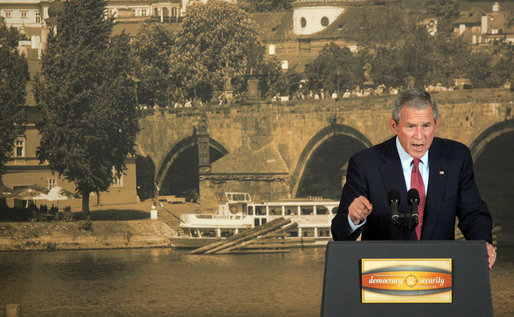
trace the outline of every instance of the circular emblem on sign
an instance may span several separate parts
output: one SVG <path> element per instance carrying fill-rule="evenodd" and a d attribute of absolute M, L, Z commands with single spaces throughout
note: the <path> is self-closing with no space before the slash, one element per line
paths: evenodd
<path fill-rule="evenodd" d="M 407 286 L 412 288 L 417 285 L 418 281 L 416 277 L 413 275 L 411 274 L 407 276 L 406 275 L 405 282 Z"/>

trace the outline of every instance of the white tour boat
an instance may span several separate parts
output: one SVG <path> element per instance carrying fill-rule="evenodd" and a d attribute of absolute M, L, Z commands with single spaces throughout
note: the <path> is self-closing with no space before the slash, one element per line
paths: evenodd
<path fill-rule="evenodd" d="M 252 201 L 250 194 L 241 192 L 227 192 L 217 198 L 221 200 L 216 214 L 183 214 L 181 217 L 183 221 L 180 225 L 181 230 L 171 240 L 171 246 L 177 248 L 197 248 L 232 236 L 241 232 L 264 224 L 278 218 L 286 218 L 299 225 L 295 228 L 288 231 L 285 238 L 300 238 L 304 241 L 309 241 L 311 245 L 325 245 L 331 238 L 330 228 L 332 219 L 337 212 L 339 201 L 323 199 L 317 197 L 311 198 L 257 203 Z"/>

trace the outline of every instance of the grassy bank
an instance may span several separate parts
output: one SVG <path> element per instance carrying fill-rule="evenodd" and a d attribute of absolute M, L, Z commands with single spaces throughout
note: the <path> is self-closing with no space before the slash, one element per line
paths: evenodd
<path fill-rule="evenodd" d="M 24 222 L 0 223 L 0 251 L 19 250 L 58 250 L 91 249 L 134 248 L 153 247 L 169 247 L 169 239 L 173 234 L 173 230 L 163 222 L 158 220 L 129 220 L 127 221 L 105 221 L 47 222 Z"/>

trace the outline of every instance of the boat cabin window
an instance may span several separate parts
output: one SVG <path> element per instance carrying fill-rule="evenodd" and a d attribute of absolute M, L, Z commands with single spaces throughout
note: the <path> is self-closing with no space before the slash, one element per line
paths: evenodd
<path fill-rule="evenodd" d="M 216 237 L 216 233 L 215 229 L 200 229 L 200 233 L 202 237 Z"/>
<path fill-rule="evenodd" d="M 253 215 L 254 213 L 254 207 L 252 206 L 248 206 L 248 215 Z"/>
<path fill-rule="evenodd" d="M 229 204 L 229 208 L 232 215 L 233 214 L 243 213 L 243 212 L 246 208 L 246 204 L 242 204 L 241 203 L 237 204 Z"/>
<path fill-rule="evenodd" d="M 198 229 L 192 228 L 190 229 L 185 229 L 184 231 L 185 235 L 187 235 L 193 237 L 198 237 Z"/>
<path fill-rule="evenodd" d="M 260 226 L 266 224 L 267 222 L 266 218 L 263 218 L 258 217 L 254 218 L 254 227 Z"/>
<path fill-rule="evenodd" d="M 271 206 L 270 205 L 269 210 L 270 215 L 282 215 L 282 207 L 280 206 Z"/>
<path fill-rule="evenodd" d="M 316 214 L 319 215 L 325 215 L 329 213 L 328 209 L 326 207 L 322 206 L 317 206 L 316 209 Z"/>
<path fill-rule="evenodd" d="M 255 206 L 255 214 L 258 215 L 266 215 L 266 206 Z"/>
<path fill-rule="evenodd" d="M 298 237 L 298 228 L 296 228 L 294 229 L 288 230 L 287 232 L 287 236 L 290 237 Z"/>
<path fill-rule="evenodd" d="M 221 232 L 221 237 L 230 237 L 234 235 L 235 231 L 235 229 L 222 229 Z"/>
<path fill-rule="evenodd" d="M 245 201 L 247 197 L 246 198 L 246 194 L 242 193 L 231 193 L 233 194 L 229 194 L 229 198 L 234 201 Z"/>
<path fill-rule="evenodd" d="M 313 215 L 314 213 L 314 207 L 312 206 L 301 206 L 301 215 Z"/>
<path fill-rule="evenodd" d="M 302 236 L 305 237 L 314 237 L 314 228 L 302 228 Z"/>
<path fill-rule="evenodd" d="M 333 207 L 332 210 L 332 214 L 335 214 L 333 215 L 337 214 L 338 209 L 337 205 L 336 207 Z"/>
<path fill-rule="evenodd" d="M 326 228 L 318 228 L 318 237 L 330 237 L 330 229 Z"/>
<path fill-rule="evenodd" d="M 285 215 L 298 215 L 298 207 L 296 206 L 286 206 L 285 209 Z"/>

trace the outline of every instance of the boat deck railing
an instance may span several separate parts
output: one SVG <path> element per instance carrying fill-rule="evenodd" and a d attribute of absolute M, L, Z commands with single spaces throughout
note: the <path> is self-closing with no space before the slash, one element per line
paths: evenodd
<path fill-rule="evenodd" d="M 238 220 L 242 218 L 240 215 L 225 215 L 207 214 L 196 214 L 195 217 L 201 219 L 214 219 L 233 220 Z"/>

